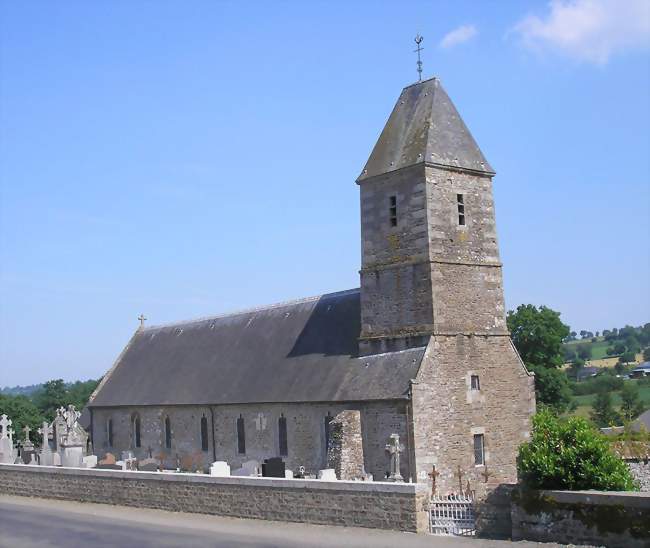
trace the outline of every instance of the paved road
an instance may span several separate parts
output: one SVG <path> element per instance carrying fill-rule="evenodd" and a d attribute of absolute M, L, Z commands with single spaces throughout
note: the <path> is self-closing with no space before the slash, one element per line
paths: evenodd
<path fill-rule="evenodd" d="M 1 548 L 98 547 L 140 548 L 193 547 L 230 548 L 331 548 L 335 547 L 366 548 L 484 548 L 529 548 L 536 546 L 551 548 L 559 545 L 528 543 L 516 543 L 470 539 L 438 537 L 355 528 L 347 528 L 239 519 L 93 504 L 6 496 L 0 494 L 0 544 Z"/>

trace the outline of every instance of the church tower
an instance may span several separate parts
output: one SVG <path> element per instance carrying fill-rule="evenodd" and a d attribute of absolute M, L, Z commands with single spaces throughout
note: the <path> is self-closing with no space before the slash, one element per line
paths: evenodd
<path fill-rule="evenodd" d="M 360 339 L 362 351 L 374 353 L 425 344 L 429 336 L 435 334 L 506 334 L 500 263 L 496 235 L 491 180 L 494 173 L 438 80 L 434 78 L 407 87 L 403 90 L 377 143 L 358 181 L 361 192 L 362 261 L 361 276 L 362 329 Z"/>
<path fill-rule="evenodd" d="M 419 480 L 437 476 L 439 489 L 458 492 L 457 474 L 475 490 L 485 490 L 486 483 L 516 480 L 515 458 L 517 447 L 528 435 L 530 416 L 534 409 L 533 377 L 526 370 L 510 340 L 506 325 L 501 266 L 497 241 L 492 185 L 493 171 L 438 79 L 434 78 L 404 88 L 360 176 L 362 260 L 361 277 L 361 328 L 359 347 L 361 355 L 391 352 L 415 346 L 426 346 L 425 356 L 411 388 L 411 467 Z"/>

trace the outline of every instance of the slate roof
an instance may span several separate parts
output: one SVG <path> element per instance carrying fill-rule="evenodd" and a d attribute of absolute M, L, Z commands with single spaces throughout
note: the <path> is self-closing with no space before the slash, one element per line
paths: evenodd
<path fill-rule="evenodd" d="M 365 167 L 357 180 L 358 182 L 377 175 L 421 163 L 467 169 L 493 175 L 494 171 L 487 161 L 437 77 L 404 88 L 377 142 Z"/>
<path fill-rule="evenodd" d="M 362 357 L 357 356 L 357 340 L 360 330 L 360 291 L 356 289 L 239 313 L 164 326 L 147 328 L 137 331 L 90 403 L 90 407 L 145 405 L 326 402 L 397 399 L 406 397 L 410 379 L 415 378 L 425 348 Z"/>

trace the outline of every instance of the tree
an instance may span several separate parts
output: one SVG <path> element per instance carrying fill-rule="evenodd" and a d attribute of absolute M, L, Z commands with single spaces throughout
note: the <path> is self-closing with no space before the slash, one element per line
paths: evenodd
<path fill-rule="evenodd" d="M 616 355 L 621 354 L 625 352 L 626 348 L 624 344 L 620 342 L 617 342 L 614 346 L 614 352 Z"/>
<path fill-rule="evenodd" d="M 581 358 L 577 358 L 572 361 L 570 368 L 570 372 L 571 376 L 577 380 L 580 372 L 582 368 L 583 368 L 585 364 L 584 360 L 580 359 Z"/>
<path fill-rule="evenodd" d="M 542 411 L 533 417 L 533 433 L 530 441 L 521 445 L 519 449 L 517 462 L 519 475 L 524 485 L 534 489 L 549 489 L 627 491 L 637 489 L 629 470 L 625 463 L 611 451 L 608 441 L 591 427 L 587 421 L 578 417 L 559 419 L 547 411 Z"/>
<path fill-rule="evenodd" d="M 623 364 L 627 364 L 635 361 L 636 357 L 634 353 L 633 352 L 625 351 L 619 358 L 619 363 Z"/>
<path fill-rule="evenodd" d="M 576 352 L 572 346 L 564 346 L 563 348 L 564 358 L 565 362 L 570 362 L 574 361 L 577 357 L 577 356 Z"/>
<path fill-rule="evenodd" d="M 620 394 L 622 402 L 621 408 L 621 412 L 625 421 L 630 421 L 635 418 L 643 412 L 644 408 L 643 404 L 640 399 L 638 386 L 633 381 L 629 381 L 624 384 Z"/>
<path fill-rule="evenodd" d="M 562 342 L 569 333 L 569 328 L 560 319 L 560 313 L 544 306 L 538 308 L 530 305 L 520 305 L 515 312 L 509 311 L 507 317 L 507 325 L 515 345 L 523 361 L 528 366 L 558 367 L 563 364 Z"/>
<path fill-rule="evenodd" d="M 56 414 L 56 411 L 59 407 L 67 405 L 67 392 L 65 384 L 62 379 L 57 379 L 46 382 L 41 390 L 36 393 L 33 401 L 40 411 L 48 421 L 52 421 Z"/>
<path fill-rule="evenodd" d="M 644 349 L 643 354 L 643 360 L 646 361 L 650 361 L 650 347 L 648 347 Z"/>
<path fill-rule="evenodd" d="M 569 334 L 569 327 L 561 322 L 559 313 L 545 306 L 538 308 L 533 305 L 519 305 L 516 311 L 509 311 L 507 317 L 507 326 L 511 333 L 513 342 L 526 366 L 535 373 L 535 390 L 538 403 L 551 407 L 556 412 L 562 412 L 567 409 L 571 401 L 571 392 L 566 375 L 557 369 L 564 361 L 562 342 Z"/>
<path fill-rule="evenodd" d="M 87 381 L 78 381 L 68 386 L 66 398 L 68 404 L 74 405 L 80 411 L 85 407 L 92 393 L 100 382 L 100 380 L 89 380 Z"/>
<path fill-rule="evenodd" d="M 37 407 L 24 395 L 6 395 L 0 394 L 0 414 L 6 414 L 12 421 L 12 427 L 16 433 L 14 439 L 24 439 L 24 435 L 22 431 L 25 426 L 29 426 L 31 430 L 30 437 L 33 441 L 37 441 L 37 430 L 41 425 L 44 418 Z"/>
<path fill-rule="evenodd" d="M 590 417 L 595 424 L 600 427 L 605 427 L 614 426 L 621 421 L 619 421 L 619 417 L 613 407 L 611 393 L 608 391 L 603 390 L 598 392 L 592 406 L 592 411 Z"/>
<path fill-rule="evenodd" d="M 569 409 L 572 399 L 572 393 L 565 373 L 557 369 L 540 366 L 530 366 L 530 370 L 535 373 L 535 390 L 537 402 L 543 406 L 547 406 L 556 413 L 563 413 Z"/>
<path fill-rule="evenodd" d="M 586 344 L 581 344 L 577 345 L 577 353 L 579 357 L 583 360 L 589 360 L 592 356 L 592 347 L 590 344 L 584 343 Z"/>

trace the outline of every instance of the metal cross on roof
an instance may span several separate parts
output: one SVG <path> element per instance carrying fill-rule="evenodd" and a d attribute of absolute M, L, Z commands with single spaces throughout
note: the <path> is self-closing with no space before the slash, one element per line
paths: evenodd
<path fill-rule="evenodd" d="M 417 52 L 418 56 L 417 65 L 418 77 L 418 81 L 422 81 L 422 63 L 420 53 L 423 49 L 420 45 L 423 41 L 423 37 L 418 33 L 414 40 L 417 45 L 417 49 L 413 52 Z"/>
<path fill-rule="evenodd" d="M 140 321 L 140 328 L 143 328 L 144 326 L 144 322 L 148 319 L 142 314 L 140 314 L 137 319 Z"/>

